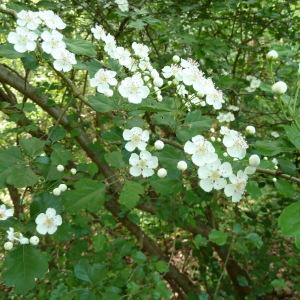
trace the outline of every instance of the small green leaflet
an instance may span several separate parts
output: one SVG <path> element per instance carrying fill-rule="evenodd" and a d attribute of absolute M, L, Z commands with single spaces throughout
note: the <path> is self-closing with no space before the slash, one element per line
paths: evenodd
<path fill-rule="evenodd" d="M 139 201 L 140 197 L 144 192 L 144 188 L 140 183 L 132 181 L 127 181 L 124 185 L 120 194 L 120 200 L 119 198 L 120 203 L 129 209 L 131 209 L 135 207 Z"/>

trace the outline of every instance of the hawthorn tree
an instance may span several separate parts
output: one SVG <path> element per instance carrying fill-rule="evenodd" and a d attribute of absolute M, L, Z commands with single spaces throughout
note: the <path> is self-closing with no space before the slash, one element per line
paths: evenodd
<path fill-rule="evenodd" d="M 0 294 L 5 299 L 272 299 L 283 297 L 299 297 L 300 282 L 299 271 L 300 228 L 299 175 L 300 124 L 298 104 L 300 81 L 297 35 L 299 16 L 296 1 L 152 1 L 57 1 L 4 1 L 0 7 L 1 24 L 0 103 L 1 116 L 0 183 L 1 191 L 0 222 L 2 253 Z"/>

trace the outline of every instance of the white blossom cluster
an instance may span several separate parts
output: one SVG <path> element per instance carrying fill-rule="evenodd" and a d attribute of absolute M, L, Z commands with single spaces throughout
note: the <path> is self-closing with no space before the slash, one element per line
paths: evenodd
<path fill-rule="evenodd" d="M 152 87 L 158 101 L 162 101 L 163 100 L 160 89 L 164 83 L 157 70 L 152 65 L 149 57 L 150 49 L 144 44 L 133 42 L 132 45 L 132 53 L 123 47 L 118 46 L 114 36 L 108 33 L 100 25 L 96 25 L 91 30 L 95 39 L 104 42 L 104 50 L 109 57 L 115 60 L 117 60 L 120 65 L 127 69 L 127 72 L 131 72 L 133 75 L 125 78 L 119 83 L 118 90 L 122 97 L 126 98 L 130 103 L 139 104 L 150 95 L 150 90 Z M 112 86 L 118 85 L 117 84 L 114 73 L 107 73 L 112 71 L 102 69 L 97 72 L 101 72 L 102 77 L 99 83 L 99 74 L 97 74 L 91 80 L 91 85 L 97 88 L 98 92 L 110 95 L 111 96 L 114 92 L 107 89 L 107 85 Z M 106 87 L 103 92 L 102 85 L 105 84 Z M 111 79 L 113 83 L 107 82 Z M 100 85 L 100 91 L 98 88 Z"/>
<path fill-rule="evenodd" d="M 1 206 L 0 204 L 0 220 L 2 221 L 6 220 L 11 217 L 12 217 L 14 213 L 14 209 L 12 208 L 7 208 L 6 205 L 2 204 Z"/>
<path fill-rule="evenodd" d="M 13 227 L 9 227 L 9 228 L 7 231 L 7 239 L 8 241 L 4 243 L 4 249 L 7 250 L 12 250 L 14 245 L 14 244 L 18 244 L 18 243 L 22 245 L 30 244 L 34 245 L 38 245 L 39 241 L 39 238 L 36 236 L 32 236 L 29 238 L 25 237 L 22 233 L 18 232 L 15 231 Z"/>
<path fill-rule="evenodd" d="M 250 84 L 246 89 L 246 91 L 250 93 L 255 92 L 257 88 L 261 85 L 261 80 L 251 75 L 248 75 L 246 78 L 247 82 L 248 80 Z"/>
<path fill-rule="evenodd" d="M 62 220 L 61 216 L 57 214 L 55 209 L 53 208 L 48 208 L 45 213 L 41 213 L 36 217 L 35 221 L 36 225 L 36 229 L 39 234 L 46 235 L 47 233 L 51 235 L 52 234 L 54 234 L 57 230 L 58 226 L 62 225 Z"/>
<path fill-rule="evenodd" d="M 192 87 L 193 91 L 188 97 L 193 104 L 198 105 L 204 106 L 207 104 L 213 106 L 213 108 L 217 110 L 221 109 L 224 102 L 223 96 L 222 92 L 216 89 L 213 82 L 210 78 L 206 78 L 201 70 L 199 70 L 199 64 L 191 59 L 186 60 L 176 56 L 172 60 L 176 63 L 169 66 L 165 66 L 162 70 L 163 75 L 166 79 L 170 79 L 174 76 L 173 82 L 176 86 L 177 94 L 183 97 L 189 94 L 188 87 Z M 198 99 L 205 97 L 205 101 Z"/>
<path fill-rule="evenodd" d="M 13 44 L 16 51 L 21 53 L 34 51 L 37 47 L 37 43 L 40 42 L 41 47 L 44 52 L 51 55 L 53 57 L 54 61 L 53 65 L 56 70 L 66 72 L 70 71 L 77 62 L 74 54 L 67 50 L 65 42 L 63 40 L 63 35 L 58 30 L 65 29 L 66 25 L 59 16 L 52 11 L 49 10 L 36 12 L 22 10 L 17 15 L 17 24 L 18 26 L 15 31 L 9 33 L 8 38 L 9 43 Z"/>
<path fill-rule="evenodd" d="M 217 120 L 221 123 L 229 123 L 235 120 L 234 114 L 230 112 L 220 112 L 217 117 Z"/>

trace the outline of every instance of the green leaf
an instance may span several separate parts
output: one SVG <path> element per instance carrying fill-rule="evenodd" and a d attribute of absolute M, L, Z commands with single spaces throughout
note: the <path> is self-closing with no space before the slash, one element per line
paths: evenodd
<path fill-rule="evenodd" d="M 298 128 L 294 125 L 290 125 L 292 126 L 284 126 L 284 129 L 288 138 L 293 145 L 299 150 L 300 150 L 300 132 Z"/>
<path fill-rule="evenodd" d="M 295 193 L 295 191 L 293 185 L 289 183 L 289 182 L 285 180 L 279 179 L 275 184 L 276 188 L 281 195 L 285 197 L 292 198 Z"/>
<path fill-rule="evenodd" d="M 250 181 L 252 180 L 248 181 L 247 186 L 247 192 L 250 194 L 251 198 L 256 199 L 257 199 L 262 195 L 261 190 L 258 185 L 259 184 L 255 181 Z"/>
<path fill-rule="evenodd" d="M 289 152 L 293 151 L 293 148 L 289 147 L 287 144 L 282 141 L 278 140 L 280 141 L 256 141 L 256 143 L 254 145 L 255 148 L 257 153 L 259 154 L 267 156 L 272 156 L 285 152 Z"/>
<path fill-rule="evenodd" d="M 258 249 L 260 249 L 262 247 L 263 243 L 262 238 L 256 233 L 250 233 L 246 236 L 246 240 L 247 239 Z"/>
<path fill-rule="evenodd" d="M 21 148 L 25 151 L 26 154 L 32 157 L 35 157 L 41 154 L 45 145 L 45 141 L 40 140 L 40 139 L 33 137 L 26 139 L 22 139 L 20 140 L 20 144 Z"/>
<path fill-rule="evenodd" d="M 213 229 L 210 233 L 209 236 L 209 240 L 214 243 L 220 246 L 224 245 L 226 243 L 228 236 L 228 234 L 224 232 Z"/>
<path fill-rule="evenodd" d="M 300 201 L 297 201 L 297 202 L 290 205 L 283 210 L 278 220 L 278 223 L 283 235 L 289 236 L 293 236 L 300 235 Z"/>
<path fill-rule="evenodd" d="M 286 283 L 284 279 L 282 278 L 278 279 L 274 279 L 271 283 L 271 285 L 274 287 L 272 288 L 279 290 L 277 289 L 282 289 L 286 288 Z"/>
<path fill-rule="evenodd" d="M 140 197 L 144 192 L 144 188 L 140 183 L 131 181 L 127 181 L 124 185 L 120 194 L 120 198 L 119 199 L 120 203 L 129 209 L 131 209 L 135 207 L 139 201 Z"/>
<path fill-rule="evenodd" d="M 83 40 L 85 39 L 77 38 L 76 40 L 68 39 L 65 38 L 68 50 L 72 52 L 73 53 L 80 55 L 84 55 L 90 57 L 95 57 L 97 53 L 95 49 L 95 46 L 89 41 Z"/>
<path fill-rule="evenodd" d="M 68 161 L 72 159 L 72 155 L 70 151 L 66 150 L 63 146 L 59 144 L 55 144 L 54 146 L 53 144 L 53 151 L 51 155 L 51 160 L 52 164 L 56 166 L 56 165 L 60 164 L 65 165 L 69 162 Z"/>
<path fill-rule="evenodd" d="M 195 237 L 193 242 L 194 242 L 196 248 L 198 249 L 203 246 L 206 246 L 207 244 L 207 239 L 200 234 L 197 234 Z"/>
<path fill-rule="evenodd" d="M 90 211 L 94 211 L 99 210 L 102 206 L 104 202 L 105 198 L 105 185 L 101 182 L 96 181 L 88 179 L 82 179 L 77 181 L 74 186 L 74 190 L 64 192 L 62 197 L 63 197 L 65 208 L 70 212 L 77 212 L 82 209 L 86 209 Z"/>
<path fill-rule="evenodd" d="M 164 273 L 168 272 L 169 268 L 169 266 L 167 262 L 163 261 L 159 261 L 155 263 L 155 268 L 158 272 L 163 273 Z"/>
<path fill-rule="evenodd" d="M 43 278 L 48 269 L 48 261 L 47 254 L 42 252 L 36 248 L 28 245 L 19 246 L 13 251 L 8 254 L 4 262 L 4 269 L 3 278 L 6 285 L 10 286 L 15 287 L 17 293 L 21 293 L 23 294 L 27 292 L 35 286 L 35 278 Z"/>
<path fill-rule="evenodd" d="M 18 188 L 30 186 L 32 186 L 37 183 L 38 179 L 38 176 L 32 171 L 30 167 L 23 165 L 15 165 L 17 166 L 13 166 L 10 170 L 10 173 L 7 178 L 7 183 L 13 185 Z"/>
<path fill-rule="evenodd" d="M 14 59 L 23 57 L 27 54 L 25 53 L 20 53 L 14 50 L 13 45 L 11 44 L 3 44 L 1 45 L 0 46 L 0 57 L 2 57 L 10 59 Z"/>
<path fill-rule="evenodd" d="M 104 156 L 106 162 L 112 167 L 117 168 L 121 168 L 126 167 L 126 165 L 123 159 L 123 157 L 121 151 L 112 151 L 114 152 L 106 153 Z"/>
<path fill-rule="evenodd" d="M 35 55 L 36 54 L 28 53 L 23 57 L 21 58 L 23 65 L 26 71 L 27 70 L 33 70 L 37 69 L 38 65 L 38 61 Z"/>
<path fill-rule="evenodd" d="M 112 97 L 106 97 L 105 95 L 98 93 L 94 96 L 92 96 L 88 98 L 88 101 L 92 107 L 95 111 L 104 113 L 112 111 L 116 109 L 116 106 Z"/>
<path fill-rule="evenodd" d="M 99 284 L 106 276 L 106 271 L 107 271 L 104 265 L 102 264 L 95 264 L 91 265 L 84 259 L 79 262 L 79 263 L 75 265 L 74 269 L 74 273 L 77 278 L 83 281 L 90 283 L 95 283 Z"/>

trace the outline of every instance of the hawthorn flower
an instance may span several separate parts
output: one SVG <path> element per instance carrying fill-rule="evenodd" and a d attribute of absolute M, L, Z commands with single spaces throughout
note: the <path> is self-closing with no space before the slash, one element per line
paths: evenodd
<path fill-rule="evenodd" d="M 212 97 L 213 97 L 215 92 L 216 92 L 213 81 L 209 78 L 206 78 L 202 77 L 202 78 L 193 84 L 194 89 L 198 92 L 205 95 L 212 94 L 211 98 Z M 208 100 L 211 102 L 215 102 L 216 101 L 212 101 Z M 214 95 L 218 97 L 220 95 Z"/>
<path fill-rule="evenodd" d="M 126 0 L 115 0 L 115 2 L 118 6 L 119 9 L 123 12 L 127 12 L 129 9 L 128 1 Z"/>
<path fill-rule="evenodd" d="M 7 239 L 12 242 L 16 239 L 16 235 L 17 233 L 15 232 L 13 227 L 8 227 L 10 228 L 6 231 L 7 235 Z"/>
<path fill-rule="evenodd" d="M 115 55 L 118 60 L 120 64 L 121 65 L 126 67 L 130 69 L 133 64 L 133 60 L 129 51 L 126 49 L 122 47 L 117 47 L 115 51 Z"/>
<path fill-rule="evenodd" d="M 227 148 L 227 152 L 230 156 L 235 158 L 242 159 L 244 158 L 246 154 L 246 150 L 248 147 L 247 143 L 243 137 L 240 133 L 234 130 L 229 129 L 224 135 L 223 139 L 223 143 L 226 148 Z"/>
<path fill-rule="evenodd" d="M 6 220 L 11 217 L 12 217 L 14 213 L 14 209 L 12 208 L 8 208 L 3 204 L 1 205 L 0 206 L 0 219 L 1 221 Z"/>
<path fill-rule="evenodd" d="M 95 39 L 98 40 L 104 40 L 105 36 L 106 36 L 106 32 L 105 31 L 101 25 L 97 25 L 96 23 L 95 27 L 92 28 L 91 31 L 92 32 Z"/>
<path fill-rule="evenodd" d="M 22 26 L 20 27 L 25 27 L 30 30 L 36 30 L 40 24 L 41 23 L 41 19 L 39 17 L 39 13 L 37 12 L 21 10 L 18 14 L 17 12 L 17 25 Z"/>
<path fill-rule="evenodd" d="M 155 170 L 158 166 L 158 159 L 156 156 L 152 156 L 150 152 L 146 151 L 141 151 L 139 155 L 135 153 L 131 154 L 129 161 L 129 163 L 131 166 L 129 171 L 132 176 L 137 177 L 141 175 L 145 178 L 145 177 L 149 177 L 153 175 L 154 173 L 154 168 Z"/>
<path fill-rule="evenodd" d="M 147 130 L 142 130 L 142 129 L 138 127 L 134 127 L 131 129 L 125 129 L 123 132 L 123 137 L 125 141 L 128 141 L 125 146 L 125 149 L 130 152 L 134 151 L 136 148 L 142 151 L 146 149 L 147 143 L 149 139 L 149 131 Z"/>
<path fill-rule="evenodd" d="M 225 178 L 229 177 L 232 173 L 232 168 L 230 164 L 231 163 L 226 162 L 222 164 L 220 160 L 216 160 L 215 162 L 211 163 L 199 168 L 198 171 L 198 176 L 200 179 L 199 185 L 204 191 L 209 192 L 213 189 L 219 190 L 224 188 L 227 183 L 226 179 Z"/>
<path fill-rule="evenodd" d="M 59 16 L 54 13 L 55 12 L 48 10 L 44 10 L 46 11 L 41 11 L 39 12 L 39 16 L 43 21 L 47 27 L 54 30 L 54 29 L 58 29 L 61 30 L 65 28 L 66 26 L 66 25 Z"/>
<path fill-rule="evenodd" d="M 42 49 L 47 53 L 53 55 L 51 56 L 56 56 L 58 52 L 65 51 L 66 45 L 63 41 L 63 35 L 56 30 L 51 31 L 53 32 L 45 31 L 41 34 L 41 39 L 42 37 L 43 41 L 41 44 Z"/>
<path fill-rule="evenodd" d="M 150 92 L 149 87 L 145 86 L 143 81 L 140 75 L 136 74 L 131 77 L 128 77 L 124 79 L 121 83 L 118 88 L 119 93 L 125 98 L 127 98 L 130 103 L 138 104 L 141 103 L 144 98 L 147 98 Z"/>
<path fill-rule="evenodd" d="M 212 144 L 208 141 L 201 135 L 198 135 L 194 137 L 193 136 L 192 141 L 187 141 L 184 146 L 184 151 L 189 154 L 192 155 L 192 160 L 194 164 L 200 167 L 206 165 L 204 164 L 208 164 L 212 163 L 217 160 L 218 157 Z"/>
<path fill-rule="evenodd" d="M 217 90 L 214 90 L 213 92 L 206 95 L 206 103 L 213 106 L 214 108 L 214 109 L 218 110 L 222 108 L 222 103 L 224 103 L 223 96 L 222 92 Z"/>
<path fill-rule="evenodd" d="M 266 58 L 270 60 L 276 60 L 278 57 L 278 52 L 275 50 L 271 50 L 266 54 Z"/>
<path fill-rule="evenodd" d="M 41 213 L 36 217 L 35 222 L 37 224 L 36 228 L 37 232 L 43 235 L 47 234 L 53 234 L 57 231 L 57 227 L 61 225 L 62 224 L 62 220 L 61 216 L 56 214 L 56 210 L 53 208 L 48 208 L 45 213 Z"/>
<path fill-rule="evenodd" d="M 235 120 L 234 114 L 230 112 L 224 113 L 220 112 L 217 117 L 217 118 L 220 123 L 227 122 L 227 123 L 231 122 Z"/>
<path fill-rule="evenodd" d="M 239 202 L 243 195 L 244 194 L 248 178 L 248 176 L 241 170 L 240 169 L 237 173 L 237 175 L 233 174 L 229 177 L 230 183 L 226 185 L 224 190 L 225 194 L 227 197 L 231 197 L 233 202 Z"/>
<path fill-rule="evenodd" d="M 75 55 L 69 51 L 65 49 L 62 48 L 58 50 L 60 51 L 55 51 L 53 54 L 53 56 L 55 60 L 53 64 L 54 68 L 58 71 L 60 71 L 67 72 L 71 70 L 73 65 L 77 64 L 76 60 Z"/>
<path fill-rule="evenodd" d="M 36 41 L 38 37 L 38 35 L 24 27 L 17 27 L 15 32 L 10 32 L 8 36 L 8 42 L 12 44 L 14 44 L 14 48 L 17 52 L 22 53 L 26 52 L 27 51 L 34 51 L 36 48 Z"/>
<path fill-rule="evenodd" d="M 141 58 L 147 58 L 149 54 L 150 49 L 145 45 L 140 43 L 133 42 L 132 44 L 132 48 L 134 51 L 135 55 Z"/>
<path fill-rule="evenodd" d="M 90 84 L 92 87 L 96 87 L 98 92 L 100 93 L 107 94 L 108 90 L 112 92 L 112 90 L 110 90 L 110 86 L 114 86 L 117 85 L 117 81 L 115 77 L 117 73 L 114 71 L 109 70 L 105 69 L 101 69 L 97 71 L 93 78 L 90 79 Z"/>

